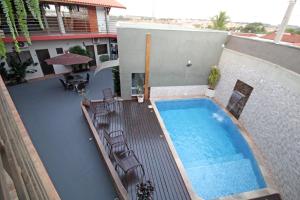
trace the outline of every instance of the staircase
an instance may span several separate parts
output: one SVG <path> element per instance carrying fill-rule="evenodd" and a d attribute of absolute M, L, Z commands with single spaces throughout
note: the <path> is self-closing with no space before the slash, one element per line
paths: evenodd
<path fill-rule="evenodd" d="M 218 197 L 231 195 L 257 189 L 259 186 L 257 182 L 255 174 L 252 168 L 251 161 L 247 159 L 241 154 L 234 154 L 226 156 L 204 160 L 190 162 L 185 164 L 186 171 L 194 188 L 198 194 L 200 196 L 206 200 L 214 199 Z"/>

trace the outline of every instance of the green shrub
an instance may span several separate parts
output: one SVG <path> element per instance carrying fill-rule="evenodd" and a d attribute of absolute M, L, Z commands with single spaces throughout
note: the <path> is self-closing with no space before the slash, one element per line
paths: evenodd
<path fill-rule="evenodd" d="M 101 55 L 99 58 L 101 62 L 109 61 L 109 55 Z"/>
<path fill-rule="evenodd" d="M 87 50 L 78 45 L 74 46 L 69 48 L 69 52 L 72 53 L 81 55 L 85 56 L 89 56 L 89 54 Z"/>
<path fill-rule="evenodd" d="M 208 82 L 209 88 L 213 90 L 214 88 L 215 90 L 216 85 L 217 85 L 220 78 L 220 71 L 218 67 L 217 66 L 213 66 L 211 70 L 210 74 L 208 78 Z"/>
<path fill-rule="evenodd" d="M 22 62 L 18 62 L 15 60 L 11 60 L 9 64 L 9 68 L 10 67 L 8 76 L 10 80 L 13 84 L 18 84 L 24 82 L 25 80 L 26 73 L 33 73 L 36 71 L 27 70 L 28 67 L 33 64 L 32 60 L 31 59 L 27 59 L 29 60 Z"/>

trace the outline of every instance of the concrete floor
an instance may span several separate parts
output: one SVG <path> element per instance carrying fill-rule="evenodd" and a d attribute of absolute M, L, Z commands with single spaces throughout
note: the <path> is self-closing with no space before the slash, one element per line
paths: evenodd
<path fill-rule="evenodd" d="M 117 196 L 110 177 L 99 154 L 93 141 L 89 141 L 91 134 L 81 112 L 80 103 L 82 97 L 73 91 L 65 91 L 57 78 L 47 80 L 35 81 L 28 83 L 10 87 L 9 88 L 10 93 L 16 105 L 18 111 L 45 166 L 62 200 L 108 200 L 113 199 Z M 95 76 L 90 71 L 91 79 L 87 94 L 90 98 L 95 99 L 102 98 L 102 89 L 109 87 L 113 89 L 113 83 L 111 69 L 105 69 Z"/>

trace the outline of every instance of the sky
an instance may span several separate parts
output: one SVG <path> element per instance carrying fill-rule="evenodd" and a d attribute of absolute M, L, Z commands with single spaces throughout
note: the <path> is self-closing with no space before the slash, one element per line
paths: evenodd
<path fill-rule="evenodd" d="M 170 18 L 187 19 L 191 18 L 198 19 L 209 19 L 220 11 L 226 11 L 232 22 L 261 22 L 276 25 L 280 24 L 288 5 L 289 0 L 179 0 L 116 0 L 118 1 L 127 7 L 127 9 L 120 9 L 112 8 L 110 15 L 121 15 L 146 16 L 160 18 Z M 300 26 L 300 0 L 298 1 L 295 6 L 289 22 L 290 25 L 296 25 Z"/>

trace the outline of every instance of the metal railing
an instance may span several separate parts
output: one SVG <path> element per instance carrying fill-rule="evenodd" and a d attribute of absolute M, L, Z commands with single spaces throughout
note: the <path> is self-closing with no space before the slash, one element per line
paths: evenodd
<path fill-rule="evenodd" d="M 104 19 L 102 24 L 97 22 L 90 22 L 87 16 L 82 16 L 80 17 L 63 17 L 64 28 L 66 34 L 95 33 L 116 33 L 116 20 L 111 20 L 108 24 L 108 32 L 106 29 L 106 25 Z M 27 23 L 30 35 L 48 35 L 61 34 L 61 32 L 58 21 L 56 16 L 44 16 L 43 19 L 44 29 L 40 28 L 38 21 L 31 17 L 27 18 Z M 2 20 L 0 26 L 0 30 L 3 30 L 5 36 L 9 37 L 11 34 L 8 26 L 5 22 L 5 20 Z M 21 34 L 21 32 L 17 22 L 17 29 Z M 0 18 L 3 19 L 3 17 L 1 14 Z"/>

